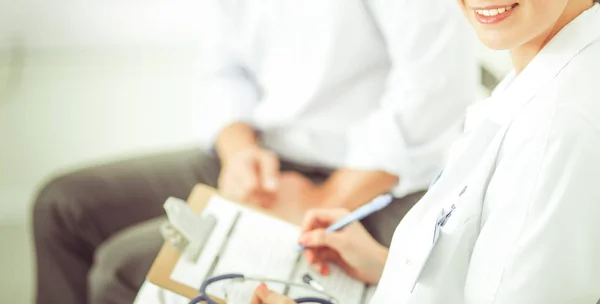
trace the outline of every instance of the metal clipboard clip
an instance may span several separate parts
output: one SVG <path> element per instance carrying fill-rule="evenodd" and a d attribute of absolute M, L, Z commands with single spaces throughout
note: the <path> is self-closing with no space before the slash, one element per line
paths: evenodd
<path fill-rule="evenodd" d="M 210 236 L 217 223 L 216 217 L 210 214 L 196 215 L 185 201 L 174 197 L 169 197 L 165 202 L 163 206 L 166 212 L 168 220 L 160 228 L 160 232 L 163 238 L 176 250 L 181 253 L 182 257 L 189 261 L 196 262 L 198 259 L 206 242 Z"/>

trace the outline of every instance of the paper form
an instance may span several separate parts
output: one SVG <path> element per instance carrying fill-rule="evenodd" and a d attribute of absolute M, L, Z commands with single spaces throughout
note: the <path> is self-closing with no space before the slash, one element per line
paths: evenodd
<path fill-rule="evenodd" d="M 235 219 L 237 214 L 240 210 L 238 206 L 215 195 L 209 202 L 205 208 L 202 214 L 213 214 L 217 219 L 217 223 L 206 243 L 197 262 L 190 261 L 183 258 L 179 259 L 171 274 L 171 279 L 194 288 L 199 289 L 212 268 L 213 262 L 217 256 L 227 238 L 229 232 Z"/>
<path fill-rule="evenodd" d="M 294 282 L 303 283 L 302 278 L 307 273 L 317 282 L 324 287 L 326 292 L 336 298 L 338 303 L 347 304 L 362 304 L 363 295 L 365 288 L 365 284 L 348 276 L 343 270 L 335 265 L 330 265 L 330 274 L 326 276 L 322 275 L 312 268 L 305 259 L 302 259 L 293 280 Z M 312 291 L 310 289 L 300 288 L 291 288 L 288 295 L 294 298 L 310 296 L 324 297 L 321 293 Z"/>
<path fill-rule="evenodd" d="M 257 212 L 244 210 L 235 225 L 227 243 L 214 271 L 213 275 L 232 273 L 239 273 L 249 277 L 256 277 L 288 281 L 291 276 L 298 258 L 297 242 L 300 232 L 298 227 L 283 221 Z M 247 302 L 258 283 L 238 285 L 237 291 L 239 298 L 233 302 L 234 295 L 229 294 L 229 303 L 242 303 Z M 283 293 L 285 286 L 274 284 L 268 284 L 272 290 Z"/>
<path fill-rule="evenodd" d="M 194 288 L 199 288 L 207 278 L 222 274 L 236 273 L 249 277 L 272 279 L 303 284 L 302 276 L 308 273 L 342 304 L 362 304 L 365 288 L 364 284 L 348 276 L 340 269 L 332 265 L 329 276 L 323 276 L 311 269 L 298 250 L 297 243 L 300 233 L 299 227 L 284 221 L 228 201 L 216 195 L 208 203 L 203 212 L 213 214 L 217 219 L 217 223 L 198 260 L 194 262 L 181 258 L 177 263 L 171 275 L 171 279 Z M 228 304 L 247 304 L 253 291 L 259 283 L 251 281 L 241 284 L 229 280 L 220 286 L 216 285 L 208 289 L 211 295 L 224 299 L 226 291 Z M 290 288 L 288 295 L 294 298 L 313 295 L 323 297 L 321 293 L 313 293 L 308 285 L 308 288 Z M 266 282 L 270 289 L 281 293 L 285 292 L 285 286 Z"/>

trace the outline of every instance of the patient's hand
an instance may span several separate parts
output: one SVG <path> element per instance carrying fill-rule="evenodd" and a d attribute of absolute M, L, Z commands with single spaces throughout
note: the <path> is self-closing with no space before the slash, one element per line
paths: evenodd
<path fill-rule="evenodd" d="M 218 183 L 221 194 L 230 199 L 237 201 L 250 203 L 266 207 L 270 206 L 275 202 L 279 181 L 279 160 L 276 154 L 260 147 L 254 146 L 250 146 L 239 151 L 232 156 L 222 160 L 223 164 Z"/>
<path fill-rule="evenodd" d="M 277 204 L 283 206 L 295 207 L 299 210 L 307 210 L 321 205 L 325 197 L 325 194 L 323 190 L 320 186 L 315 184 L 307 178 L 300 174 L 295 172 L 285 172 L 281 174 L 279 181 L 279 186 L 277 194 Z"/>

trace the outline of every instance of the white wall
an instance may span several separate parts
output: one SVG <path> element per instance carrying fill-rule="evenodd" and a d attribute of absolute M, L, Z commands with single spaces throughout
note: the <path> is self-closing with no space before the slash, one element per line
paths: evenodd
<path fill-rule="evenodd" d="M 210 17 L 210 14 L 202 15 L 208 10 L 205 0 L 131 0 L 81 1 L 75 0 L 0 0 L 0 46 L 3 38 L 10 37 L 13 33 L 17 33 L 25 37 L 27 41 L 36 46 L 66 46 L 121 44 L 138 44 L 152 42 L 159 42 L 190 41 L 202 29 L 203 19 Z"/>
<path fill-rule="evenodd" d="M 25 218 L 34 190 L 44 178 L 54 171 L 103 159 L 167 149 L 172 146 L 198 144 L 203 139 L 204 129 L 211 127 L 209 115 L 204 115 L 213 105 L 197 101 L 199 76 L 194 68 L 203 37 L 210 34 L 205 32 L 206 11 L 201 0 L 123 0 L 119 1 L 25 0 L 18 1 L 0 0 L 0 221 L 21 221 Z M 10 52 L 16 42 L 21 42 L 21 51 Z"/>
<path fill-rule="evenodd" d="M 201 49 L 202 38 L 211 33 L 203 24 L 209 16 L 199 0 L 122 0 L 118 1 L 36 0 L 24 0 L 18 1 L 0 0 L 0 48 L 0 221 L 24 221 L 34 189 L 53 171 L 100 160 L 201 142 L 204 129 L 212 127 L 209 113 L 216 104 L 198 100 L 200 76 L 193 66 Z M 503 74 L 507 65 L 505 54 L 483 51 L 479 54 L 497 74 Z M 16 76 L 9 86 L 3 85 L 11 74 L 13 37 L 19 37 L 23 44 L 23 53 L 17 56 Z"/>
<path fill-rule="evenodd" d="M 91 51 L 62 51 L 54 53 L 48 50 L 38 51 L 28 56 L 19 90 L 13 91 L 9 97 L 0 102 L 0 203 L 2 207 L 0 218 L 23 214 L 30 190 L 42 178 L 56 169 L 97 159 L 193 143 L 201 139 L 205 116 L 201 114 L 205 110 L 195 97 L 198 78 L 191 65 L 195 57 L 191 49 L 160 49 Z"/>

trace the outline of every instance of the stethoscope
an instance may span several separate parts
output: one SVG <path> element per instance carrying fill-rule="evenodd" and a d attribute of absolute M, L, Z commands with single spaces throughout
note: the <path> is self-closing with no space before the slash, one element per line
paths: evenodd
<path fill-rule="evenodd" d="M 266 278 L 248 277 L 241 274 L 225 274 L 217 276 L 208 279 L 204 282 L 199 289 L 199 296 L 191 300 L 188 304 L 197 304 L 203 302 L 207 304 L 219 304 L 208 295 L 206 291 L 209 285 L 220 281 L 229 280 L 237 280 L 248 281 L 265 282 L 278 283 L 290 286 L 304 288 L 309 288 L 322 294 L 326 298 L 310 297 L 305 297 L 294 299 L 295 303 L 305 303 L 328 304 L 339 304 L 339 302 L 332 296 L 323 291 L 308 285 Z"/>

